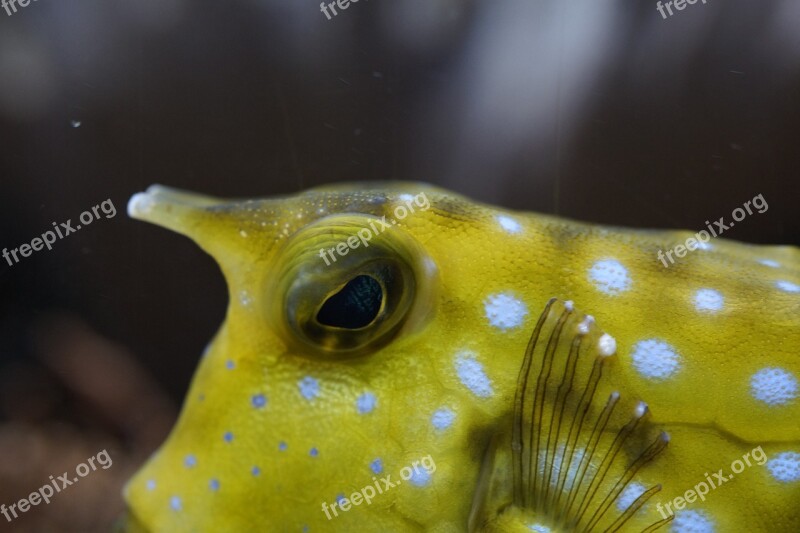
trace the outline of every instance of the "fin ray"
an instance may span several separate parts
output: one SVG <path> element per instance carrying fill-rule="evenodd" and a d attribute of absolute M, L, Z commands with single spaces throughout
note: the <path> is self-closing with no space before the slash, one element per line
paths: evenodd
<path fill-rule="evenodd" d="M 595 325 L 592 317 L 577 312 L 571 302 L 550 299 L 544 308 L 528 341 L 517 378 L 510 435 L 510 471 L 508 490 L 509 502 L 496 509 L 497 521 L 484 520 L 491 482 L 486 476 L 494 468 L 494 458 L 485 458 L 470 522 L 470 529 L 499 524 L 504 515 L 507 519 L 503 524 L 529 525 L 531 518 L 555 531 L 617 531 L 624 527 L 655 493 L 661 490 L 660 484 L 651 486 L 617 514 L 609 511 L 634 478 L 667 447 L 669 437 L 661 431 L 654 439 L 648 436 L 656 430 L 647 421 L 648 408 L 644 402 L 623 397 L 602 379 L 614 355 L 599 342 L 605 335 Z M 670 521 L 671 517 L 648 525 L 644 531 L 653 531 Z M 487 448 L 505 452 L 496 442 Z"/>

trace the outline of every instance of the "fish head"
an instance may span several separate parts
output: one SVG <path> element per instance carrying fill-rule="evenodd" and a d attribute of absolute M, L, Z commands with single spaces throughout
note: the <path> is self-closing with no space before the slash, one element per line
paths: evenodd
<path fill-rule="evenodd" d="M 463 530 L 482 458 L 496 420 L 511 411 L 518 358 L 496 359 L 509 382 L 491 381 L 478 354 L 525 348 L 527 311 L 510 295 L 499 295 L 493 308 L 481 300 L 496 268 L 502 268 L 480 228 L 492 215 L 487 209 L 449 192 L 420 183 L 360 184 L 316 189 L 294 196 L 261 200 L 223 200 L 156 186 L 131 198 L 128 214 L 189 236 L 218 262 L 229 289 L 229 303 L 224 323 L 202 356 L 178 421 L 166 442 L 126 485 L 130 530 L 279 530 L 358 529 L 367 523 L 377 531 L 417 529 Z M 496 335 L 478 334 L 477 321 L 493 323 Z M 499 239 L 518 239 L 511 230 Z"/>

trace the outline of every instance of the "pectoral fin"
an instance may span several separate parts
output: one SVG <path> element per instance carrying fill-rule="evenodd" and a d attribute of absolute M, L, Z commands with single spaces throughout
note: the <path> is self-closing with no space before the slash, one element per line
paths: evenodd
<path fill-rule="evenodd" d="M 613 338 L 599 330 L 591 316 L 577 312 L 571 303 L 553 299 L 547 304 L 530 338 L 519 373 L 511 427 L 489 445 L 475 496 L 469 531 L 585 532 L 594 531 L 654 531 L 671 520 L 663 518 L 645 505 L 661 488 L 649 466 L 667 446 L 670 437 L 649 423 L 647 404 L 615 388 L 616 344 Z"/>

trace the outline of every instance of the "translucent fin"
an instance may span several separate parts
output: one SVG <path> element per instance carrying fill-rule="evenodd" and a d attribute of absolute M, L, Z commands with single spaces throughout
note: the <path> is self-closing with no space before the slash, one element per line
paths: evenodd
<path fill-rule="evenodd" d="M 619 504 L 620 496 L 642 470 L 666 448 L 670 437 L 649 424 L 647 404 L 614 390 L 612 379 L 616 348 L 614 339 L 597 328 L 592 317 L 576 311 L 572 303 L 553 299 L 548 302 L 531 336 L 521 364 L 515 396 L 510 437 L 499 444 L 498 452 L 510 457 L 510 475 L 505 475 L 506 483 L 497 482 L 501 495 L 492 495 L 488 487 L 493 484 L 483 479 L 475 496 L 499 502 L 494 518 L 483 512 L 483 528 L 475 527 L 481 521 L 474 516 L 471 530 L 500 531 L 526 530 L 559 532 L 628 531 L 654 531 L 669 522 L 671 518 L 641 525 L 631 529 L 631 520 L 640 508 L 662 488 L 655 483 L 627 505 Z M 492 505 L 476 502 L 473 514 Z M 507 494 L 503 505 L 502 489 L 505 485 Z"/>

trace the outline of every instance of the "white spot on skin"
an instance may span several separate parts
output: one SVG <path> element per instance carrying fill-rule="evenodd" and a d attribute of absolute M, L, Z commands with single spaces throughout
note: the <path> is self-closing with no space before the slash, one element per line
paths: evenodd
<path fill-rule="evenodd" d="M 598 340 L 598 347 L 599 351 L 602 356 L 608 357 L 612 355 L 616 352 L 617 347 L 616 340 L 611 336 L 607 334 L 603 334 Z"/>
<path fill-rule="evenodd" d="M 146 488 L 148 491 L 152 491 L 155 490 L 156 486 L 156 484 L 155 480 L 151 479 L 148 479 L 146 483 Z"/>
<path fill-rule="evenodd" d="M 627 269 L 618 261 L 614 259 L 606 259 L 595 262 L 589 271 L 589 278 L 597 289 L 604 293 L 611 295 L 617 295 L 629 289 L 631 282 Z"/>
<path fill-rule="evenodd" d="M 176 496 L 172 496 L 170 500 L 170 506 L 173 511 L 178 511 L 182 510 L 182 502 L 180 497 Z"/>
<path fill-rule="evenodd" d="M 248 236 L 247 232 L 245 230 L 241 230 L 239 233 L 242 238 L 247 238 Z"/>
<path fill-rule="evenodd" d="M 683 510 L 676 513 L 670 529 L 671 533 L 713 533 L 715 530 L 714 523 L 710 520 L 705 513 L 692 510 Z"/>
<path fill-rule="evenodd" d="M 776 286 L 779 290 L 792 293 L 796 293 L 800 292 L 800 285 L 787 281 L 780 280 L 776 282 Z"/>
<path fill-rule="evenodd" d="M 504 230 L 508 233 L 513 234 L 517 234 L 522 231 L 522 227 L 518 221 L 508 216 L 504 215 L 497 215 L 496 218 L 497 221 Z"/>
<path fill-rule="evenodd" d="M 428 485 L 430 481 L 431 477 L 430 472 L 423 467 L 415 466 L 409 480 L 411 484 L 418 487 L 422 487 Z"/>
<path fill-rule="evenodd" d="M 398 199 L 405 203 L 406 202 L 410 202 L 414 201 L 414 196 L 410 194 L 406 193 L 402 194 L 399 194 Z"/>
<path fill-rule="evenodd" d="M 375 408 L 377 404 L 377 399 L 373 393 L 367 392 L 358 397 L 356 404 L 357 405 L 357 409 L 360 414 L 366 414 L 372 412 Z"/>
<path fill-rule="evenodd" d="M 706 251 L 711 250 L 715 247 L 712 244 L 704 242 L 698 242 L 696 246 L 696 249 L 702 250 Z"/>
<path fill-rule="evenodd" d="M 486 375 L 482 366 L 476 359 L 474 354 L 470 352 L 462 352 L 456 356 L 455 367 L 459 378 L 462 384 L 466 386 L 472 393 L 479 397 L 484 398 L 494 395 L 490 380 Z"/>
<path fill-rule="evenodd" d="M 239 296 L 240 302 L 242 306 L 247 307 L 252 303 L 252 299 L 249 294 L 247 290 L 241 290 L 239 294 Z"/>
<path fill-rule="evenodd" d="M 616 502 L 616 506 L 619 511 L 623 512 L 629 508 L 646 490 L 645 486 L 639 483 L 633 482 L 628 485 L 619 496 Z"/>
<path fill-rule="evenodd" d="M 695 307 L 698 311 L 707 312 L 717 312 L 723 308 L 724 298 L 717 290 L 703 288 L 699 290 L 695 293 L 694 302 Z"/>
<path fill-rule="evenodd" d="M 780 267 L 780 263 L 776 261 L 769 259 L 762 259 L 758 261 L 761 265 L 767 266 L 772 268 L 776 268 Z"/>
<path fill-rule="evenodd" d="M 797 397 L 798 391 L 798 381 L 796 377 L 788 371 L 778 368 L 764 368 L 755 373 L 750 380 L 751 394 L 754 398 L 771 406 L 782 405 L 791 401 Z"/>
<path fill-rule="evenodd" d="M 298 384 L 299 389 L 302 396 L 307 400 L 311 400 L 319 396 L 319 384 L 317 380 L 309 376 L 305 376 Z"/>
<path fill-rule="evenodd" d="M 681 368 L 681 357 L 668 343 L 654 339 L 650 339 L 641 341 L 634 345 L 631 357 L 635 368 L 643 377 L 653 379 L 665 379 L 674 375 Z"/>
<path fill-rule="evenodd" d="M 528 528 L 533 531 L 537 533 L 551 533 L 551 529 L 549 527 L 539 524 L 530 524 L 532 525 L 528 525 Z"/>
<path fill-rule="evenodd" d="M 523 323 L 525 317 L 528 313 L 526 305 L 520 300 L 508 293 L 500 293 L 490 296 L 484 303 L 486 316 L 492 326 L 504 331 L 510 329 L 518 327 Z"/>
<path fill-rule="evenodd" d="M 782 483 L 800 482 L 800 453 L 792 452 L 784 452 L 775 456 L 765 464 L 773 478 Z"/>
<path fill-rule="evenodd" d="M 434 412 L 432 416 L 431 421 L 434 427 L 438 430 L 444 430 L 450 427 L 453 423 L 455 419 L 455 413 L 448 408 L 443 407 Z"/>

